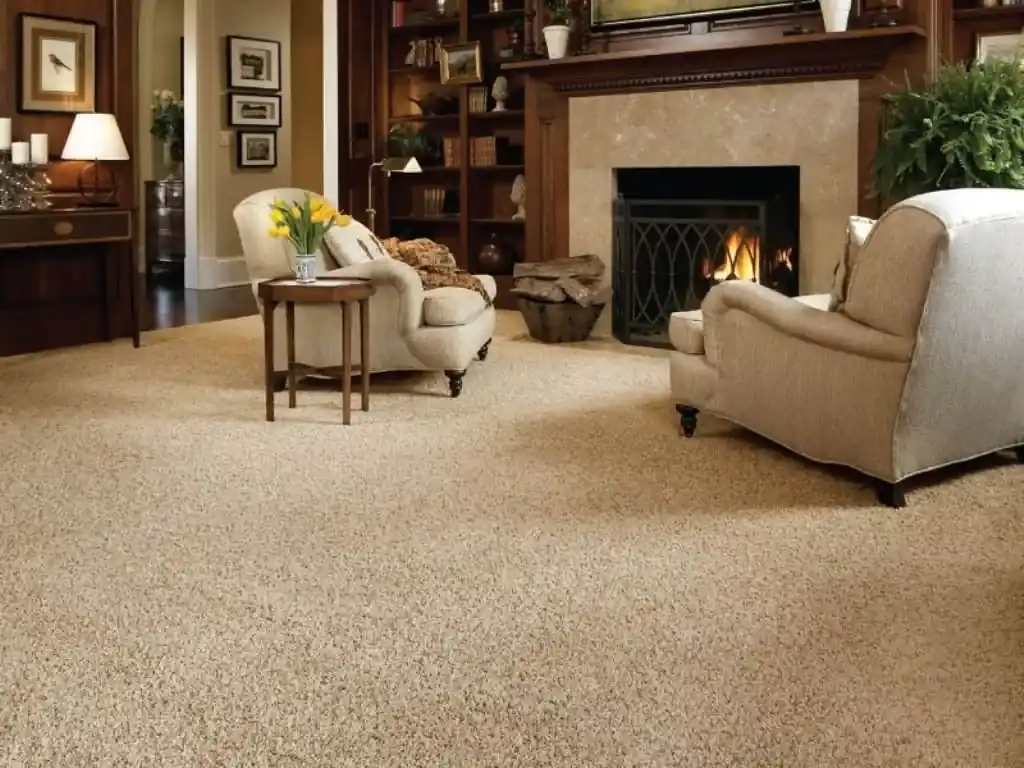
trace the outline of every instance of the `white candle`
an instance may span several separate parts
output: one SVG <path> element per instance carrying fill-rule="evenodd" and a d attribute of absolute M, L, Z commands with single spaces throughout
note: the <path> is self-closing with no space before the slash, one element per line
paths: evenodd
<path fill-rule="evenodd" d="M 45 165 L 49 163 L 48 134 L 38 133 L 30 134 L 31 162 L 35 165 Z"/>
<path fill-rule="evenodd" d="M 0 118 L 0 151 L 5 151 L 10 150 L 12 142 L 12 118 Z"/>
<path fill-rule="evenodd" d="M 15 165 L 25 165 L 29 164 L 30 158 L 30 146 L 28 142 L 13 142 L 11 145 L 11 162 Z"/>

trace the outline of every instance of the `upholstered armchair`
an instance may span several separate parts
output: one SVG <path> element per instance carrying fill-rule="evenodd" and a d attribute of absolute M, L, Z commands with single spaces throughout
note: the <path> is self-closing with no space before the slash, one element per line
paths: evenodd
<path fill-rule="evenodd" d="M 677 319 L 671 356 L 671 385 L 685 436 L 693 436 L 700 411 L 717 414 L 815 461 L 847 465 L 878 481 L 880 499 L 891 506 L 904 506 L 904 481 L 916 474 L 1009 448 L 1024 462 L 1024 253 L 1024 191 L 978 189 L 936 192 L 912 198 L 891 208 L 871 229 L 852 263 L 841 265 L 847 273 L 843 295 L 829 303 L 827 295 L 800 302 L 755 284 L 735 281 L 715 286 L 704 299 L 700 318 Z"/>
<path fill-rule="evenodd" d="M 479 292 L 459 287 L 444 287 L 425 290 L 419 274 L 407 264 L 391 259 L 375 237 L 355 220 L 349 227 L 334 227 L 317 258 L 317 272 L 319 276 L 364 278 L 373 282 L 377 290 L 370 302 L 370 360 L 362 362 L 355 344 L 353 363 L 361 371 L 438 371 L 447 374 L 449 394 L 456 398 L 462 391 L 463 377 L 474 358 L 485 359 L 495 325 L 495 309 Z M 284 188 L 262 191 L 244 200 L 233 210 L 254 295 L 259 282 L 293 274 L 288 244 L 269 235 L 268 212 L 274 199 L 299 200 L 309 193 L 302 189 Z M 342 365 L 340 313 L 334 305 L 295 305 L 296 360 L 322 371 Z M 288 365 L 283 305 L 278 307 L 282 320 L 275 323 L 275 367 L 278 386 L 284 387 Z M 480 276 L 481 283 L 492 301 L 496 293 L 496 284 L 491 276 Z"/>

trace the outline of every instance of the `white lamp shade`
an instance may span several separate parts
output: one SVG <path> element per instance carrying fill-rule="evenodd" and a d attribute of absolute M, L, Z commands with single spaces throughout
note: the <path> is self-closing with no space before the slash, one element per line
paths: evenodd
<path fill-rule="evenodd" d="M 129 155 L 116 119 L 113 114 L 97 113 L 81 113 L 76 115 L 69 135 L 62 153 L 62 159 L 67 160 L 100 161 L 122 161 L 129 160 Z"/>

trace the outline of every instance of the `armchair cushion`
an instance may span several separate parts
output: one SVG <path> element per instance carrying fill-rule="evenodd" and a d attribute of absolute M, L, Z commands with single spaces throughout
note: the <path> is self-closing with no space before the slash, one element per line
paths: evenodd
<path fill-rule="evenodd" d="M 470 323 L 487 309 L 487 305 L 480 293 L 457 287 L 439 287 L 424 292 L 423 313 L 423 320 L 426 325 L 436 327 L 462 326 Z"/>
<path fill-rule="evenodd" d="M 861 249 L 865 243 L 877 220 L 852 215 L 848 220 L 846 247 L 842 258 L 837 265 L 834 275 L 828 310 L 833 311 L 840 311 L 845 303 L 851 274 Z"/>

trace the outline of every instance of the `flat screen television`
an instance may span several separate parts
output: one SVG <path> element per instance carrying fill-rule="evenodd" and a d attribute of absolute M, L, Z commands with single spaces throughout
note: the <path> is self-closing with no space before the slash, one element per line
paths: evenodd
<path fill-rule="evenodd" d="M 739 16 L 763 11 L 767 12 L 793 9 L 795 0 L 591 0 L 592 23 L 595 27 L 625 25 L 642 25 L 727 16 Z M 811 6 L 817 3 L 803 1 L 800 6 Z"/>

